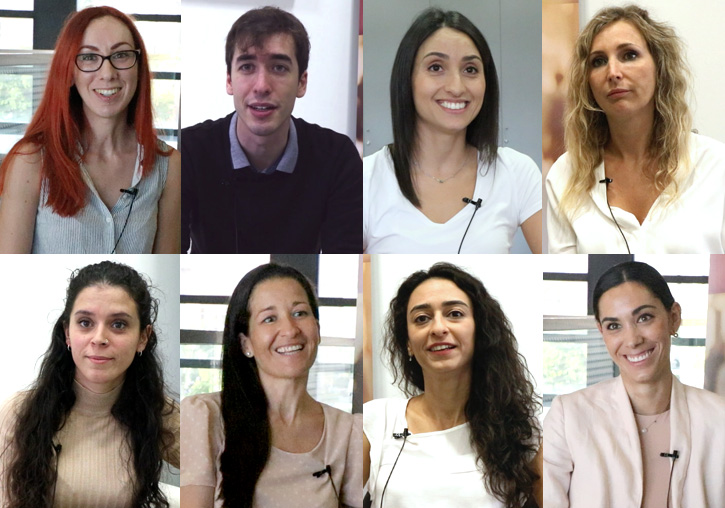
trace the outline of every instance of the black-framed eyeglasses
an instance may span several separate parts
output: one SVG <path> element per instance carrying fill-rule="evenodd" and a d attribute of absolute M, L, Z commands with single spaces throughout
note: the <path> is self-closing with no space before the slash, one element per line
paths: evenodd
<path fill-rule="evenodd" d="M 115 52 L 107 56 L 93 53 L 81 53 L 76 56 L 75 63 L 78 69 L 84 72 L 94 72 L 98 70 L 102 67 L 104 61 L 108 59 L 112 66 L 118 70 L 123 70 L 131 68 L 136 64 L 141 52 L 138 48 L 133 50 L 124 50 Z"/>

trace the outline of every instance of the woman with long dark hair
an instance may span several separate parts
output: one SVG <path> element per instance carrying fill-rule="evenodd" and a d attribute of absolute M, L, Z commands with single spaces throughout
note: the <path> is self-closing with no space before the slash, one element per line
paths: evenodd
<path fill-rule="evenodd" d="M 671 340 L 676 337 L 682 320 L 680 304 L 676 302 L 664 278 L 652 267 L 644 263 L 631 261 L 619 264 L 606 271 L 597 282 L 593 292 L 593 306 L 596 322 L 610 356 L 619 369 L 620 375 L 573 393 L 555 397 L 544 423 L 544 472 L 546 506 L 581 508 L 603 508 L 633 506 L 655 508 L 720 507 L 725 499 L 725 437 L 722 432 L 725 419 L 725 399 L 713 393 L 682 384 L 672 373 L 670 360 Z"/>
<path fill-rule="evenodd" d="M 256 267 L 242 278 L 231 297 L 225 322 L 222 367 L 222 392 L 191 396 L 182 400 L 182 450 L 181 497 L 184 508 L 241 508 L 287 506 L 314 507 L 362 507 L 361 436 L 361 418 L 315 401 L 307 391 L 307 381 L 320 341 L 318 304 L 312 285 L 307 278 L 294 268 L 273 264 Z"/>
<path fill-rule="evenodd" d="M 540 406 L 523 357 L 517 351 L 517 344 L 509 322 L 497 302 L 478 279 L 456 266 L 438 262 L 428 270 L 415 272 L 402 283 L 390 305 L 385 330 L 385 344 L 396 381 L 410 399 L 376 399 L 364 405 L 364 475 L 374 508 L 442 507 L 517 507 L 541 505 L 540 458 L 537 454 L 540 434 L 537 412 Z"/>
<path fill-rule="evenodd" d="M 516 230 L 520 225 L 530 248 L 534 253 L 541 253 L 541 173 L 530 158 L 511 149 L 498 147 L 499 90 L 496 69 L 488 44 L 479 30 L 459 12 L 431 8 L 422 12 L 407 31 L 399 46 L 394 63 L 390 84 L 393 143 L 374 154 L 364 158 L 364 190 L 363 249 L 369 253 L 401 252 L 430 253 L 508 253 Z"/>
<path fill-rule="evenodd" d="M 158 139 L 153 127 L 149 57 L 139 32 L 131 18 L 111 7 L 89 7 L 73 14 L 68 18 L 58 38 L 43 97 L 22 139 L 10 150 L 0 166 L 0 253 L 178 253 L 180 248 L 180 158 L 177 152 Z"/>
<path fill-rule="evenodd" d="M 179 408 L 166 396 L 161 366 L 156 351 L 158 339 L 154 327 L 159 303 L 149 293 L 149 285 L 139 273 L 126 265 L 105 261 L 74 271 L 68 285 L 64 310 L 54 326 L 50 345 L 43 359 L 38 377 L 31 389 L 12 398 L 4 407 L 0 416 L 0 504 L 3 508 L 76 507 L 112 508 L 165 507 L 169 505 L 159 486 L 163 460 L 179 467 Z"/>

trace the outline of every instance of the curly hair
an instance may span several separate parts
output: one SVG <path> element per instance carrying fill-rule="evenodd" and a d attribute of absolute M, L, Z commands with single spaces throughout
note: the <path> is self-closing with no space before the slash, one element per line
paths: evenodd
<path fill-rule="evenodd" d="M 472 303 L 475 328 L 475 342 L 471 372 L 471 387 L 465 411 L 471 430 L 471 441 L 486 489 L 509 508 L 520 508 L 532 497 L 534 482 L 540 478 L 529 466 L 536 452 L 541 432 L 537 416 L 540 405 L 523 356 L 517 352 L 517 343 L 510 325 L 499 304 L 487 291 L 480 280 L 455 265 L 440 262 L 433 265 L 428 271 L 416 271 L 404 281 L 390 304 L 385 326 L 385 343 L 395 380 L 409 397 L 425 390 L 424 374 L 417 359 L 408 360 L 408 330 L 407 309 L 411 294 L 420 284 L 430 279 L 443 279 L 451 281 L 467 295 Z"/>
<path fill-rule="evenodd" d="M 402 194 L 416 207 L 421 205 L 415 190 L 411 173 L 411 167 L 416 146 L 416 126 L 417 118 L 412 89 L 412 76 L 417 53 L 422 44 L 438 30 L 445 27 L 459 31 L 470 38 L 481 56 L 486 84 L 482 108 L 466 130 L 466 143 L 477 148 L 481 155 L 481 160 L 492 166 L 497 159 L 498 141 L 499 88 L 495 64 L 486 40 L 479 30 L 468 18 L 456 11 L 447 11 L 437 8 L 429 8 L 422 12 L 414 21 L 402 39 L 397 51 L 393 66 L 390 83 L 391 108 L 394 143 L 388 146 L 393 160 L 397 180 Z"/>
<path fill-rule="evenodd" d="M 221 405 L 225 436 L 225 446 L 220 459 L 220 467 L 222 476 L 220 496 L 224 507 L 251 508 L 253 501 L 256 484 L 269 457 L 271 444 L 271 431 L 268 413 L 268 401 L 260 381 L 256 360 L 243 355 L 239 334 L 248 334 L 250 317 L 249 302 L 254 288 L 260 283 L 270 279 L 287 278 L 297 281 L 305 291 L 314 317 L 319 322 L 318 301 L 312 284 L 302 273 L 291 267 L 271 263 L 257 267 L 245 275 L 235 288 L 228 306 L 223 337 L 222 380 Z"/>
<path fill-rule="evenodd" d="M 53 438 L 66 422 L 76 400 L 73 385 L 76 365 L 66 347 L 65 327 L 69 322 L 74 303 L 80 292 L 88 287 L 107 286 L 123 288 L 135 302 L 142 330 L 151 325 L 152 329 L 142 356 L 135 356 L 126 373 L 119 397 L 111 409 L 111 414 L 126 430 L 126 439 L 132 452 L 133 470 L 129 474 L 133 487 L 133 506 L 141 508 L 168 507 L 167 499 L 159 487 L 164 449 L 172 445 L 174 437 L 163 425 L 163 418 L 174 410 L 166 399 L 161 365 L 156 352 L 158 340 L 153 327 L 157 317 L 158 301 L 150 295 L 149 285 L 139 273 L 129 266 L 107 261 L 73 271 L 68 285 L 64 310 L 54 325 L 50 345 L 43 358 L 38 377 L 19 409 L 11 444 L 3 453 L 11 452 L 5 486 L 9 501 L 7 508 L 33 508 L 53 506 L 54 489 L 56 474 Z"/>
<path fill-rule="evenodd" d="M 572 176 L 562 197 L 560 205 L 562 212 L 571 219 L 596 183 L 594 169 L 603 161 L 602 150 L 611 137 L 606 116 L 595 100 L 588 81 L 591 68 L 589 56 L 594 38 L 606 27 L 618 21 L 625 21 L 637 28 L 646 42 L 655 64 L 656 74 L 653 129 L 648 151 L 656 166 L 653 177 L 656 188 L 661 192 L 666 191 L 670 202 L 678 197 L 678 181 L 690 170 L 688 142 L 692 122 L 687 100 L 688 84 L 690 73 L 683 57 L 684 51 L 681 41 L 671 26 L 652 20 L 646 10 L 634 5 L 601 9 L 584 28 L 577 39 L 570 69 L 570 82 L 568 92 L 568 109 L 565 122 L 565 142 L 572 169 Z"/>

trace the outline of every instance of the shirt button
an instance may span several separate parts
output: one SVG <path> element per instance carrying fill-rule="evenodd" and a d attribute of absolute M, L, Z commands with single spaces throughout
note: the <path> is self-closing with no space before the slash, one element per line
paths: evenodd
<path fill-rule="evenodd" d="M 112 219 L 109 217 L 107 217 L 106 220 L 107 223 L 110 223 Z"/>

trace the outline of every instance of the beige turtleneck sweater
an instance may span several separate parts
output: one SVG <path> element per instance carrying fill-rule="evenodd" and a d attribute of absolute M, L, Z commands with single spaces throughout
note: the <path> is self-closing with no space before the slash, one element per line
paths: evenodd
<path fill-rule="evenodd" d="M 132 482 L 129 472 L 134 470 L 131 451 L 126 440 L 125 431 L 109 412 L 120 394 L 121 386 L 105 394 L 94 393 L 75 382 L 76 401 L 63 428 L 55 435 L 54 442 L 63 446 L 58 456 L 58 475 L 54 507 L 59 508 L 127 508 L 131 506 Z M 179 468 L 179 407 L 174 403 L 174 412 L 167 417 L 167 427 L 173 431 L 176 440 L 163 459 Z M 15 409 L 26 394 L 22 394 L 5 407 Z M 2 428 L 3 432 L 12 428 L 5 413 Z M 0 507 L 5 506 L 2 492 L 0 488 Z"/>

